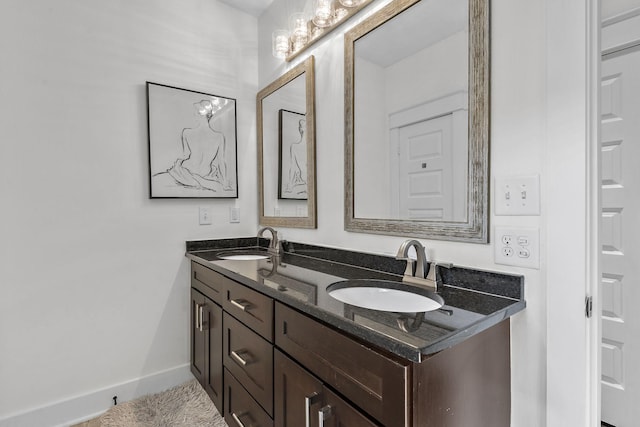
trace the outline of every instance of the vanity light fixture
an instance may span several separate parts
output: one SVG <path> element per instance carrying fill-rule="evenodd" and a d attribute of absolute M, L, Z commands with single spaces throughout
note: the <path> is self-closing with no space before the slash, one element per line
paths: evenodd
<path fill-rule="evenodd" d="M 294 13 L 289 16 L 289 30 L 277 29 L 272 34 L 272 53 L 274 57 L 289 61 L 306 48 L 363 8 L 373 0 L 313 0 L 313 15 L 310 19 L 304 12 Z"/>

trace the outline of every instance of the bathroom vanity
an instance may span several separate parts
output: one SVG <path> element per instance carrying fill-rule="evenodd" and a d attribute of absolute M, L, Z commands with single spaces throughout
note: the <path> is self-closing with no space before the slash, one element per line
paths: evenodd
<path fill-rule="evenodd" d="M 187 242 L 187 256 L 191 261 L 192 330 L 191 335 L 192 370 L 230 426 L 385 426 L 389 427 L 456 426 L 508 426 L 510 422 L 510 316 L 524 309 L 523 277 L 454 267 L 440 271 L 444 285 L 438 293 L 445 301 L 440 309 L 425 313 L 398 313 L 366 309 L 340 302 L 327 294 L 327 286 L 345 279 L 377 279 L 400 282 L 406 265 L 394 258 L 289 242 L 285 243 L 283 252 L 276 257 L 266 251 L 267 239 L 250 238 Z M 258 254 L 241 259 L 222 259 L 230 250 Z"/>

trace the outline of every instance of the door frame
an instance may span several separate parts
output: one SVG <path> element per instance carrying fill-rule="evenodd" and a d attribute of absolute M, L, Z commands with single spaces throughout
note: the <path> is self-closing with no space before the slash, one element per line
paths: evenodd
<path fill-rule="evenodd" d="M 599 177 L 599 139 L 600 19 L 599 0 L 571 0 L 560 2 L 548 0 L 546 4 L 547 39 L 546 50 L 547 143 L 543 176 L 547 201 L 544 206 L 546 256 L 543 261 L 546 274 L 547 304 L 547 358 L 546 411 L 547 427 L 582 426 L 599 426 L 599 316 L 585 317 L 585 298 L 592 295 L 595 312 L 599 306 L 599 208 L 600 204 Z M 566 251 L 566 242 L 571 242 L 574 251 Z"/>

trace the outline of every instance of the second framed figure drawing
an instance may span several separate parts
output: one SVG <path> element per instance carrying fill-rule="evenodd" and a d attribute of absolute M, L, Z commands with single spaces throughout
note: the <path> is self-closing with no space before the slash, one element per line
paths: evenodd
<path fill-rule="evenodd" d="M 306 125 L 306 115 L 282 109 L 279 112 L 279 172 L 278 199 L 288 199 L 305 200 L 308 198 L 307 175 L 307 152 Z"/>

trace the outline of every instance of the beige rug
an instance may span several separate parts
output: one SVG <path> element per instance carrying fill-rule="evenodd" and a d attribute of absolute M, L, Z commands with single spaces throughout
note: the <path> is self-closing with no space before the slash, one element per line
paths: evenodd
<path fill-rule="evenodd" d="M 122 403 L 112 407 L 95 421 L 100 421 L 94 425 L 105 427 L 161 427 L 182 426 L 205 427 L 228 427 L 204 390 L 195 379 L 181 385 L 160 393 L 141 397 L 132 401 Z"/>

